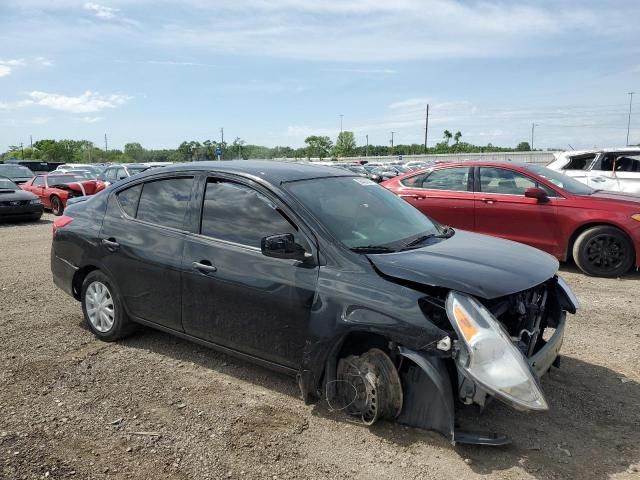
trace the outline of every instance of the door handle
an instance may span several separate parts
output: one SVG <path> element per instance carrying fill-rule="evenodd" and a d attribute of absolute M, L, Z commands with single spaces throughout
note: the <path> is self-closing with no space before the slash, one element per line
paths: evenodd
<path fill-rule="evenodd" d="M 606 180 L 605 178 L 601 177 L 593 177 L 591 180 L 595 182 L 605 182 Z"/>
<path fill-rule="evenodd" d="M 487 204 L 493 204 L 498 202 L 494 199 L 490 198 L 483 198 L 482 201 Z"/>
<path fill-rule="evenodd" d="M 113 252 L 117 251 L 119 249 L 120 245 L 115 239 L 111 238 L 109 239 L 102 239 L 101 243 L 108 251 Z"/>
<path fill-rule="evenodd" d="M 402 198 L 407 198 L 419 200 L 417 199 L 423 199 L 426 197 L 413 194 L 399 194 L 398 196 Z"/>
<path fill-rule="evenodd" d="M 201 262 L 193 262 L 192 265 L 193 268 L 201 273 L 206 274 L 213 273 L 217 271 L 217 267 L 213 266 L 210 262 L 206 260 L 202 260 Z"/>

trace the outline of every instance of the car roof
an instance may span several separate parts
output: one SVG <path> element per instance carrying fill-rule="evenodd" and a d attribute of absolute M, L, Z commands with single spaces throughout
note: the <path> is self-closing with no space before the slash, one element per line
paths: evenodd
<path fill-rule="evenodd" d="M 172 165 L 164 167 L 160 170 L 163 174 L 174 171 L 178 172 L 188 170 L 221 172 L 261 178 L 272 184 L 316 178 L 326 177 L 353 176 L 348 170 L 325 165 L 315 165 L 310 163 L 274 161 L 232 160 L 230 161 L 214 161 L 192 162 Z M 148 175 L 156 174 L 160 171 L 153 169 L 144 173 Z"/>

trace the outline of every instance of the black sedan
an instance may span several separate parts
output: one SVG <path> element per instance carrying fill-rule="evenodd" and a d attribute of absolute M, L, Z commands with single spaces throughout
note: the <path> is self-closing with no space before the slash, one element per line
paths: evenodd
<path fill-rule="evenodd" d="M 26 182 L 36 175 L 28 168 L 21 165 L 13 164 L 0 164 L 0 176 L 5 177 L 10 179 L 17 184 L 21 184 Z"/>
<path fill-rule="evenodd" d="M 19 220 L 39 220 L 43 212 L 43 206 L 39 198 L 31 192 L 23 191 L 12 179 L 0 177 L 0 220 L 4 221 Z"/>
<path fill-rule="evenodd" d="M 382 417 L 441 432 L 454 443 L 506 444 L 506 436 L 462 432 L 454 428 L 455 403 L 483 405 L 493 397 L 521 410 L 546 410 L 548 406 L 538 380 L 555 364 L 564 335 L 567 312 L 575 313 L 577 301 L 569 288 L 558 275 L 556 259 L 532 247 L 439 225 L 375 182 L 338 168 L 296 163 L 233 161 L 184 164 L 153 170 L 125 179 L 86 201 L 70 206 L 55 223 L 50 265 L 56 285 L 79 301 L 88 327 L 103 341 L 114 341 L 130 333 L 136 324 L 146 325 L 294 375 L 306 403 L 325 399 L 370 425 Z"/>

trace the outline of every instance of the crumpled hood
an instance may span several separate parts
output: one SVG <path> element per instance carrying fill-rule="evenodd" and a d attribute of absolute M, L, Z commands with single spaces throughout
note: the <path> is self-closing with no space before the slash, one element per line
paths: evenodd
<path fill-rule="evenodd" d="M 455 290 L 486 299 L 491 299 L 507 295 L 533 287 L 549 279 L 557 272 L 559 264 L 555 258 L 544 252 L 522 244 L 488 236 L 459 230 L 452 237 L 421 248 L 388 254 L 372 254 L 366 255 L 377 269 L 385 275 L 402 280 Z"/>
<path fill-rule="evenodd" d="M 83 189 L 86 195 L 92 195 L 104 189 L 105 187 L 103 182 L 92 180 L 88 180 L 86 181 L 70 182 L 66 182 L 61 185 L 55 185 L 54 188 L 59 188 L 71 190 L 81 193 L 83 193 Z"/>

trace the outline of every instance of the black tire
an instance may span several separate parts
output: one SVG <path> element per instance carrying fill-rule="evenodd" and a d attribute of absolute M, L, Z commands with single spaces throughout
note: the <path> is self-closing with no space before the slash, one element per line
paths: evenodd
<path fill-rule="evenodd" d="M 599 277 L 618 277 L 629 271 L 635 260 L 635 252 L 632 242 L 624 232 L 615 227 L 602 225 L 590 228 L 580 234 L 575 241 L 573 248 L 573 257 L 576 264 L 587 275 Z"/>
<path fill-rule="evenodd" d="M 56 216 L 60 216 L 63 214 L 64 208 L 63 204 L 60 198 L 54 195 L 55 196 L 52 196 L 50 200 L 52 213 Z"/>
<path fill-rule="evenodd" d="M 120 294 L 111 281 L 105 274 L 98 270 L 94 270 L 87 275 L 83 282 L 81 293 L 81 299 L 82 309 L 86 323 L 90 330 L 101 340 L 108 342 L 112 342 L 125 337 L 132 333 L 135 329 L 135 324 L 132 323 L 126 314 Z M 91 299 L 87 297 L 88 293 L 94 292 L 98 284 L 103 285 L 106 289 L 108 296 L 111 300 L 113 317 L 111 325 L 105 323 L 102 316 L 97 315 L 91 319 L 88 310 L 93 305 Z M 96 320 L 97 316 L 101 320 Z"/>

